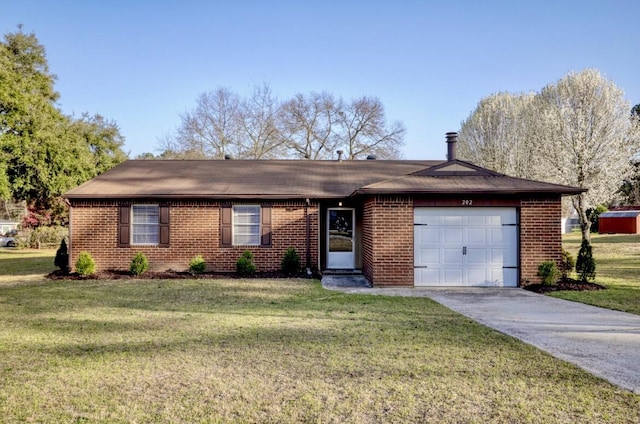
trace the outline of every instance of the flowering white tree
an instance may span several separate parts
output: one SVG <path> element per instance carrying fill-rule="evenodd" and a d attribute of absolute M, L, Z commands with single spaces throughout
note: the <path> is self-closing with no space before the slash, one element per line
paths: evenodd
<path fill-rule="evenodd" d="M 586 208 L 609 202 L 631 171 L 631 160 L 640 147 L 640 133 L 637 119 L 632 119 L 629 112 L 631 108 L 621 89 L 595 69 L 587 69 L 580 72 L 571 72 L 555 83 L 549 84 L 538 93 L 530 97 L 517 95 L 501 94 L 483 99 L 476 110 L 462 125 L 459 151 L 461 157 L 473 160 L 480 165 L 496 167 L 498 171 L 588 189 L 587 193 L 572 197 L 572 205 L 577 212 L 580 220 L 583 239 L 590 241 L 590 222 L 586 214 Z"/>
<path fill-rule="evenodd" d="M 514 94 L 502 92 L 485 97 L 481 100 L 477 107 L 463 123 L 459 135 L 460 142 L 458 149 L 459 156 L 490 169 L 517 177 L 530 177 L 532 172 L 532 162 L 531 158 L 533 151 L 529 143 L 527 132 L 527 121 L 526 116 L 534 98 L 534 94 Z"/>
<path fill-rule="evenodd" d="M 579 216 L 583 239 L 590 241 L 590 231 L 591 223 L 586 214 L 587 208 L 609 201 L 631 171 L 631 158 L 638 150 L 639 142 L 636 121 L 630 118 L 631 105 L 624 97 L 624 92 L 595 69 L 588 69 L 581 72 L 570 73 L 557 82 L 544 87 L 538 96 L 533 109 L 536 119 L 532 121 L 530 137 L 536 149 L 540 168 L 553 182 L 589 189 L 585 193 L 572 197 L 572 203 Z"/>

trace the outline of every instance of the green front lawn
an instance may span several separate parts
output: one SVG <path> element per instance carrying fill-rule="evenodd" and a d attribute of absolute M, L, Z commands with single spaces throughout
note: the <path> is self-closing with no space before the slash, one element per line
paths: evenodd
<path fill-rule="evenodd" d="M 43 275 L 47 274 L 55 270 L 54 261 L 56 249 L 40 249 L 42 250 L 29 249 L 0 248 L 0 287 L 9 284 L 23 284 L 29 282 L 43 281 Z"/>
<path fill-rule="evenodd" d="M 640 421 L 640 396 L 626 392 L 546 353 L 478 324 L 427 299 L 355 295 L 326 291 L 315 280 L 190 280 L 50 281 L 42 280 L 0 285 L 0 422 L 421 422 L 634 423 Z"/>
<path fill-rule="evenodd" d="M 596 282 L 607 287 L 607 290 L 597 291 L 569 292 L 571 291 L 553 292 L 549 294 L 555 297 L 633 313 L 640 314 L 640 235 L 618 235 L 592 234 L 593 253 L 596 260 Z M 576 258 L 580 247 L 581 239 L 580 233 L 575 232 L 563 236 L 563 246 Z"/>

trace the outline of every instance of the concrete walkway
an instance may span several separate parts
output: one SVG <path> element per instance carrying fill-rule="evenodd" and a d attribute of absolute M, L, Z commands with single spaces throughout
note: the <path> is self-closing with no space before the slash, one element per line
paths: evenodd
<path fill-rule="evenodd" d="M 325 288 L 342 292 L 398 296 L 427 297 L 482 324 L 519 339 L 573 364 L 620 387 L 640 394 L 640 316 L 558 299 L 533 293 L 522 289 L 486 288 L 369 288 L 367 283 L 351 277 L 325 277 L 322 284 Z"/>

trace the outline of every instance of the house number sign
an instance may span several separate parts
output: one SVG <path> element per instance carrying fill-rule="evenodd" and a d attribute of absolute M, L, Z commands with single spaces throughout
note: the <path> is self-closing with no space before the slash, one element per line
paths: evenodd
<path fill-rule="evenodd" d="M 469 199 L 462 199 L 461 203 L 463 207 L 464 206 L 472 206 L 473 204 L 473 200 Z"/>

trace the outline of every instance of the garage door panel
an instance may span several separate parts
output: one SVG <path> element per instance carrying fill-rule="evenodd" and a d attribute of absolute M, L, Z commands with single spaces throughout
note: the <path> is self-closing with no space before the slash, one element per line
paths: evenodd
<path fill-rule="evenodd" d="M 490 272 L 487 268 L 468 268 L 466 271 L 467 277 L 467 281 L 474 282 L 469 285 L 484 285 L 487 283 Z"/>
<path fill-rule="evenodd" d="M 442 283 L 446 286 L 457 286 L 462 285 L 463 281 L 463 270 L 460 268 L 445 268 L 443 271 L 443 279 Z"/>
<path fill-rule="evenodd" d="M 491 258 L 490 263 L 496 265 L 494 264 L 499 264 L 506 267 L 513 267 L 517 266 L 517 253 L 514 249 L 502 248 L 491 248 L 490 251 Z"/>
<path fill-rule="evenodd" d="M 440 225 L 441 218 L 439 215 L 431 213 L 425 209 L 416 209 L 414 215 L 414 223 L 420 225 Z"/>
<path fill-rule="evenodd" d="M 438 265 L 440 262 L 440 249 L 436 248 L 421 248 L 416 250 L 414 257 L 416 267 L 417 266 Z"/>
<path fill-rule="evenodd" d="M 462 243 L 464 239 L 463 237 L 464 231 L 463 233 L 463 228 L 459 227 L 445 227 L 441 229 L 442 234 L 441 241 L 444 243 Z"/>
<path fill-rule="evenodd" d="M 443 258 L 442 263 L 445 265 L 462 265 L 463 261 L 462 249 L 454 248 L 444 248 L 440 250 L 443 252 Z"/>
<path fill-rule="evenodd" d="M 490 263 L 489 259 L 491 256 L 487 254 L 487 250 L 484 248 L 468 248 L 466 256 L 466 263 L 471 266 L 486 265 Z"/>
<path fill-rule="evenodd" d="M 414 274 L 414 286 L 430 286 L 443 285 L 440 280 L 440 274 L 439 270 L 435 269 L 423 268 L 416 268 Z"/>
<path fill-rule="evenodd" d="M 512 241 L 516 239 L 517 235 L 517 227 L 513 226 L 502 226 L 498 228 L 490 228 L 490 242 L 493 244 L 499 243 L 512 244 Z"/>
<path fill-rule="evenodd" d="M 502 271 L 502 276 L 503 286 L 506 287 L 517 287 L 518 285 L 518 273 L 517 268 L 504 268 Z"/>
<path fill-rule="evenodd" d="M 470 225 L 476 225 L 483 226 L 487 224 L 487 219 L 488 217 L 480 215 L 471 215 L 465 217 L 465 224 Z"/>
<path fill-rule="evenodd" d="M 485 228 L 468 228 L 467 233 L 466 242 L 470 244 L 486 244 L 489 240 L 489 236 L 490 232 Z"/>
<path fill-rule="evenodd" d="M 440 217 L 440 221 L 439 225 L 448 226 L 448 225 L 453 226 L 460 226 L 464 225 L 464 220 L 463 216 L 459 215 L 450 215 L 448 216 L 444 216 Z"/>
<path fill-rule="evenodd" d="M 417 245 L 432 244 L 436 244 L 440 243 L 440 229 L 431 227 L 423 226 L 414 226 L 414 242 Z"/>
<path fill-rule="evenodd" d="M 414 239 L 415 267 L 415 286 L 517 286 L 518 267 L 518 253 L 517 242 L 518 238 L 517 213 L 515 208 L 414 208 L 415 223 L 427 223 L 427 225 L 417 225 Z"/>

